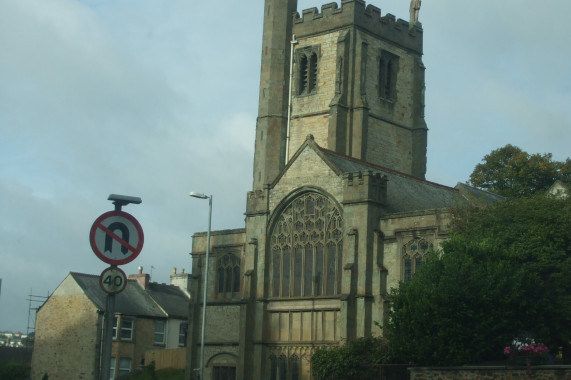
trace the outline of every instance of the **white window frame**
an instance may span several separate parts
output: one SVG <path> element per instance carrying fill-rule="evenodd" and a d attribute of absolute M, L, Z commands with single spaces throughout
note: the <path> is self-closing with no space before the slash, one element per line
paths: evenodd
<path fill-rule="evenodd" d="M 164 320 L 155 320 L 154 331 L 154 336 L 153 341 L 155 345 L 164 345 L 165 343 L 166 328 L 167 322 Z M 162 324 L 162 328 L 160 331 L 156 329 Z M 158 337 L 162 338 L 159 340 L 156 338 Z"/>
<path fill-rule="evenodd" d="M 133 339 L 133 334 L 135 321 L 133 318 L 125 317 L 121 317 L 120 325 L 121 327 L 120 329 L 121 333 L 120 340 L 125 341 L 132 341 Z M 125 328 L 124 323 L 128 321 L 132 324 L 131 325 L 130 327 L 126 327 Z M 124 332 L 128 332 L 128 337 L 124 336 Z"/>
<path fill-rule="evenodd" d="M 111 357 L 110 360 L 110 375 L 109 380 L 114 380 L 115 374 L 115 365 L 116 359 L 115 357 Z"/>
<path fill-rule="evenodd" d="M 116 315 L 114 318 L 113 330 L 112 337 L 113 340 L 117 340 L 117 332 L 118 318 Z"/>
<path fill-rule="evenodd" d="M 187 343 L 188 322 L 181 322 L 179 326 L 179 338 L 178 343 L 179 347 L 186 347 Z"/>
<path fill-rule="evenodd" d="M 118 376 L 120 377 L 131 372 L 132 359 L 128 357 L 120 357 L 119 360 Z M 128 363 L 128 366 L 125 364 Z"/>

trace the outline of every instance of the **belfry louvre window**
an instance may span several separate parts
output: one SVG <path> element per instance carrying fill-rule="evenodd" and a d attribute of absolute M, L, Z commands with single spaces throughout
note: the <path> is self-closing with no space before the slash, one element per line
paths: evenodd
<path fill-rule="evenodd" d="M 318 48 L 314 47 L 310 47 L 308 48 L 304 48 L 297 51 L 298 76 L 297 89 L 297 95 L 306 95 L 315 93 L 317 88 L 318 62 Z"/>
<path fill-rule="evenodd" d="M 427 252 L 433 249 L 433 244 L 424 239 L 414 239 L 402 246 L 403 270 L 403 279 L 406 281 L 411 279 L 415 273 L 419 271 L 426 260 Z"/>
<path fill-rule="evenodd" d="M 398 56 L 383 50 L 381 53 L 379 61 L 379 84 L 378 82 L 379 97 L 384 100 L 392 101 L 396 101 L 396 86 L 399 60 Z"/>
<path fill-rule="evenodd" d="M 218 293 L 221 294 L 231 295 L 240 291 L 240 259 L 235 255 L 231 253 L 227 253 L 222 255 L 218 260 L 217 266 L 218 284 Z"/>
<path fill-rule="evenodd" d="M 340 211 L 332 200 L 316 192 L 309 192 L 301 195 L 293 200 L 283 211 L 272 228 L 270 248 L 271 270 L 271 296 L 276 297 L 301 297 L 328 296 L 341 294 L 342 257 L 342 238 L 343 220 Z"/>

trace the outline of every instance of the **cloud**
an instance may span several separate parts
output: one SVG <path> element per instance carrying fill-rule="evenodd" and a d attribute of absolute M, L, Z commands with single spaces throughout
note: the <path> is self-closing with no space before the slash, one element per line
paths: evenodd
<path fill-rule="evenodd" d="M 93 220 L 113 207 L 106 199 L 110 192 L 141 197 L 144 203 L 124 208 L 139 220 L 145 232 L 145 247 L 137 259 L 122 269 L 133 274 L 140 264 L 159 282 L 167 282 L 173 266 L 190 268 L 191 234 L 207 229 L 207 203 L 187 196 L 190 190 L 214 195 L 212 224 L 214 229 L 243 228 L 247 191 L 251 188 L 255 125 L 257 112 L 263 8 L 261 3 L 224 0 L 218 2 L 99 0 L 0 0 L 0 218 L 0 276 L 3 280 L 0 329 L 24 329 L 28 297 L 31 287 L 38 295 L 54 289 L 70 270 L 98 274 L 107 266 L 92 253 L 87 237 Z M 553 152 L 556 159 L 565 159 L 569 153 L 571 74 L 567 68 L 571 53 L 563 48 L 571 27 L 561 15 L 571 14 L 571 1 L 491 0 L 464 2 L 456 0 L 424 0 L 419 16 L 424 29 L 424 62 L 426 66 L 426 114 L 429 131 L 428 179 L 448 185 L 464 180 L 485 154 L 506 144 L 519 144 L 531 153 Z M 406 20 L 409 2 L 401 0 L 367 2 Z M 319 0 L 299 0 L 299 10 L 322 5 Z"/>

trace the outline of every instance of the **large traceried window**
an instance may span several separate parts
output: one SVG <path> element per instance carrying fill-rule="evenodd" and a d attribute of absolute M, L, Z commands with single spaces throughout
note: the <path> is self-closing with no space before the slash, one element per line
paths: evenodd
<path fill-rule="evenodd" d="M 340 212 L 335 203 L 326 197 L 316 192 L 308 192 L 294 199 L 284 210 L 274 225 L 271 235 L 270 254 L 272 279 L 270 292 L 273 297 L 299 297 L 328 296 L 341 294 L 342 255 L 342 236 L 343 220 Z"/>
<path fill-rule="evenodd" d="M 433 244 L 425 239 L 417 238 L 410 241 L 402 247 L 403 276 L 403 279 L 406 281 L 411 279 L 415 273 L 419 271 L 426 259 L 427 252 L 433 249 Z"/>
<path fill-rule="evenodd" d="M 270 363 L 270 367 L 269 369 L 270 373 L 269 380 L 300 380 L 301 364 L 300 360 L 297 355 L 293 355 L 289 357 L 289 358 L 282 354 L 279 358 L 274 355 L 269 356 Z"/>

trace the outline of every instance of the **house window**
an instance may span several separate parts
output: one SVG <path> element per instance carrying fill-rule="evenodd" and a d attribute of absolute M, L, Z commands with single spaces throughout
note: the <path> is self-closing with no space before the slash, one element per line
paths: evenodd
<path fill-rule="evenodd" d="M 187 339 L 188 323 L 181 323 L 179 326 L 179 346 L 184 347 L 186 346 Z"/>
<path fill-rule="evenodd" d="M 240 259 L 235 255 L 231 253 L 227 253 L 222 255 L 218 260 L 217 264 L 218 286 L 218 294 L 225 294 L 230 296 L 240 291 Z"/>
<path fill-rule="evenodd" d="M 118 317 L 114 317 L 113 330 L 113 334 L 112 332 L 113 338 L 115 341 L 117 338 L 117 329 Z"/>
<path fill-rule="evenodd" d="M 398 69 L 399 60 L 398 56 L 383 50 L 379 60 L 379 81 L 378 85 L 379 95 L 381 99 L 393 102 L 396 100 L 396 85 Z"/>
<path fill-rule="evenodd" d="M 236 367 L 232 366 L 214 366 L 213 369 L 213 379 L 216 380 L 235 380 L 236 378 Z"/>
<path fill-rule="evenodd" d="M 155 321 L 154 342 L 154 344 L 163 345 L 165 342 L 165 336 L 166 322 L 164 321 Z"/>
<path fill-rule="evenodd" d="M 403 271 L 403 279 L 406 281 L 411 279 L 421 268 L 426 260 L 426 256 L 429 251 L 433 249 L 433 244 L 430 242 L 424 239 L 417 238 L 410 241 L 402 247 Z"/>
<path fill-rule="evenodd" d="M 285 208 L 273 227 L 271 235 L 271 265 L 272 281 L 271 292 L 273 297 L 304 297 L 337 295 L 341 293 L 342 257 L 342 238 L 343 220 L 340 211 L 334 202 L 325 196 L 315 192 L 308 192 L 297 197 Z"/>
<path fill-rule="evenodd" d="M 132 340 L 133 334 L 133 328 L 134 322 L 132 318 L 124 317 L 120 317 L 120 318 L 116 316 L 114 319 L 113 332 L 113 339 L 115 340 L 117 339 L 129 341 Z M 121 327 L 120 330 L 120 335 L 118 338 L 117 331 L 117 325 L 119 321 Z"/>
<path fill-rule="evenodd" d="M 300 49 L 296 51 L 297 57 L 296 61 L 298 66 L 297 75 L 297 95 L 306 95 L 315 93 L 317 88 L 318 60 L 319 48 L 314 46 L 315 47 L 308 47 Z"/>
<path fill-rule="evenodd" d="M 110 360 L 110 367 L 109 380 L 114 380 L 115 369 L 115 365 L 116 359 L 115 357 L 111 357 Z"/>
<path fill-rule="evenodd" d="M 131 372 L 131 358 L 121 357 L 119 360 L 119 364 L 118 373 L 119 377 L 120 377 L 127 374 Z"/>
<path fill-rule="evenodd" d="M 130 318 L 121 317 L 121 321 L 120 323 L 121 327 L 120 338 L 122 340 L 131 341 L 133 338 L 133 332 L 134 320 Z"/>

